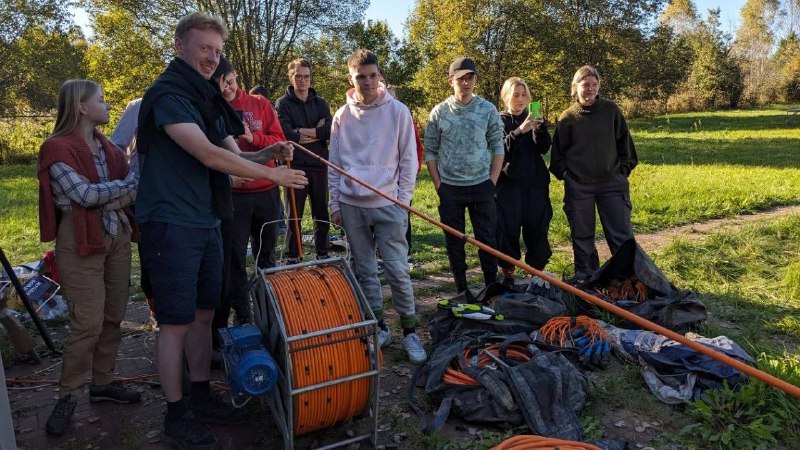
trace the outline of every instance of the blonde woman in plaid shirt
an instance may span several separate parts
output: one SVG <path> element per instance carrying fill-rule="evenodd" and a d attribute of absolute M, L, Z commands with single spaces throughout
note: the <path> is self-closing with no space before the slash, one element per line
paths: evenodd
<path fill-rule="evenodd" d="M 117 351 L 121 336 L 120 325 L 127 305 L 131 263 L 131 239 L 135 225 L 129 207 L 136 198 L 136 181 L 121 151 L 97 130 L 97 126 L 108 122 L 110 106 L 105 102 L 99 85 L 87 80 L 67 80 L 59 91 L 58 112 L 54 132 L 41 146 L 38 171 L 40 197 L 39 202 L 41 240 L 45 242 L 55 239 L 56 259 L 63 291 L 70 306 L 70 321 L 69 334 L 65 343 L 58 401 L 46 424 L 46 433 L 61 436 L 68 427 L 79 398 L 83 393 L 86 376 L 91 372 L 90 401 L 139 402 L 141 394 L 113 380 Z"/>

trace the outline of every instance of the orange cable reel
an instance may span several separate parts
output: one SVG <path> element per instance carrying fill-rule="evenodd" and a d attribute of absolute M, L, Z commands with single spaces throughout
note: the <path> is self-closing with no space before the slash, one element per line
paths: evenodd
<path fill-rule="evenodd" d="M 354 292 L 342 273 L 335 267 L 314 267 L 265 275 L 265 279 L 273 286 L 289 337 L 335 328 L 363 320 Z M 366 339 L 359 338 L 359 330 L 353 329 L 307 339 L 290 344 L 290 356 L 293 368 L 292 379 L 294 387 L 301 388 L 319 384 L 345 377 L 359 374 L 370 370 L 369 352 Z M 297 395 L 294 400 L 294 433 L 299 435 L 341 423 L 363 413 L 367 406 L 370 393 L 370 382 L 366 377 L 336 384 Z"/>

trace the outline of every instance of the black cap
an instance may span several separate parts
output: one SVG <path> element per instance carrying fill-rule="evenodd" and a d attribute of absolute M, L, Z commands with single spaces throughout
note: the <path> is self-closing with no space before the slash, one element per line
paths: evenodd
<path fill-rule="evenodd" d="M 465 57 L 459 57 L 454 60 L 451 64 L 449 68 L 449 77 L 453 77 L 457 79 L 469 73 L 473 73 L 478 74 L 474 63 L 472 59 Z"/>

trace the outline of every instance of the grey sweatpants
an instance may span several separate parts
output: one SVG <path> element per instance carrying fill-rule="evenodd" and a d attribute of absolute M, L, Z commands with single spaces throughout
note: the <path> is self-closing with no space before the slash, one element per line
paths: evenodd
<path fill-rule="evenodd" d="M 378 320 L 382 319 L 384 310 L 381 286 L 377 273 L 376 245 L 384 262 L 385 276 L 391 288 L 393 306 L 401 318 L 401 324 L 404 329 L 414 327 L 416 321 L 414 296 L 407 262 L 408 246 L 405 237 L 408 217 L 406 211 L 397 205 L 391 205 L 378 208 L 362 208 L 341 203 L 342 220 L 354 262 L 355 275 L 368 301 Z"/>

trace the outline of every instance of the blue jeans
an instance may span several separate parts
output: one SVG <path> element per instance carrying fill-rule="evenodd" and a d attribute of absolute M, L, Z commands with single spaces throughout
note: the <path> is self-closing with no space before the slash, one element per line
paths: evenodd
<path fill-rule="evenodd" d="M 383 299 L 380 282 L 377 273 L 376 245 L 380 251 L 384 264 L 386 278 L 391 288 L 393 306 L 400 316 L 402 328 L 412 328 L 416 321 L 414 296 L 407 262 L 408 246 L 405 237 L 408 218 L 406 211 L 397 205 L 391 205 L 379 208 L 361 208 L 341 203 L 342 220 L 354 262 L 354 270 L 358 281 L 372 309 L 380 321 L 383 315 Z"/>

